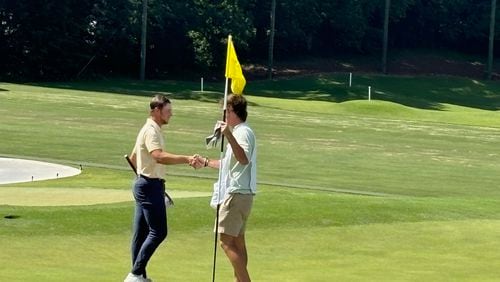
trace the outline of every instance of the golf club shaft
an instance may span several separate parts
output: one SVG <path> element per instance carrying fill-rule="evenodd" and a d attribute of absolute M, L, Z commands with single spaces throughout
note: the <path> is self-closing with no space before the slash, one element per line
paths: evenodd
<path fill-rule="evenodd" d="M 129 156 L 127 155 L 128 154 L 124 155 L 124 157 L 127 161 L 131 168 L 137 177 L 137 174 L 138 176 L 136 169 Z M 167 197 L 169 201 L 173 206 L 174 204 L 174 203 L 172 199 L 168 194 L 169 193 L 165 192 L 165 197 Z"/>
<path fill-rule="evenodd" d="M 127 161 L 134 173 L 137 175 L 136 169 L 134 165 L 128 155 L 124 155 L 124 157 Z"/>

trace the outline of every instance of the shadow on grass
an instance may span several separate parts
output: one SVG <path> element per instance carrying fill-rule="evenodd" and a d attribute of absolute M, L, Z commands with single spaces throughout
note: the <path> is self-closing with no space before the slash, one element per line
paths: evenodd
<path fill-rule="evenodd" d="M 348 86 L 348 74 L 319 74 L 281 79 L 271 81 L 267 80 L 249 81 L 245 90 L 246 94 L 254 96 L 301 100 L 334 102 L 339 103 L 347 101 L 368 99 L 368 87 L 371 87 L 371 99 L 388 101 L 415 108 L 434 110 L 442 110 L 445 104 L 449 104 L 480 109 L 496 111 L 500 109 L 500 84 L 496 83 L 456 77 L 373 76 L 369 75 L 355 76 L 352 81 L 352 87 Z M 212 102 L 217 102 L 223 97 L 224 83 L 205 83 L 204 92 L 200 92 L 200 83 L 189 81 L 147 81 L 143 82 L 130 80 L 113 80 L 107 81 L 60 83 L 39 83 L 30 85 L 77 90 L 115 93 L 129 95 L 150 97 L 156 94 L 164 94 L 174 99 L 185 99 Z"/>
<path fill-rule="evenodd" d="M 366 75 L 354 77 L 350 88 L 347 74 L 327 74 L 272 81 L 259 81 L 249 86 L 247 92 L 257 96 L 304 100 L 326 101 L 339 103 L 352 100 L 361 100 L 368 99 L 368 87 L 371 87 L 371 99 L 387 101 L 419 109 L 442 110 L 445 104 L 449 104 L 486 110 L 496 111 L 500 109 L 500 84 L 493 82 L 488 82 L 456 77 L 421 77 L 399 76 L 374 76 Z"/>
<path fill-rule="evenodd" d="M 200 92 L 200 84 L 189 81 L 145 81 L 143 82 L 135 80 L 109 80 L 105 81 L 94 81 L 50 83 L 32 83 L 28 85 L 53 88 L 86 91 L 111 93 L 136 96 L 151 97 L 157 94 L 161 94 L 174 99 L 191 100 L 195 100 L 213 102 L 218 102 L 223 95 L 223 85 L 213 84 L 205 84 L 204 91 Z"/>

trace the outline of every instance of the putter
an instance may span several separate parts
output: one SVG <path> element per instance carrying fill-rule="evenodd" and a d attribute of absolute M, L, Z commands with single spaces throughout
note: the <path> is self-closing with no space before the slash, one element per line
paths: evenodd
<path fill-rule="evenodd" d="M 125 154 L 124 157 L 133 171 L 136 176 L 137 176 L 137 172 L 135 167 L 134 165 L 127 154 Z M 171 205 L 173 206 L 174 205 L 174 201 L 172 199 L 168 194 L 169 193 L 165 192 L 165 196 L 168 200 L 170 204 Z"/>

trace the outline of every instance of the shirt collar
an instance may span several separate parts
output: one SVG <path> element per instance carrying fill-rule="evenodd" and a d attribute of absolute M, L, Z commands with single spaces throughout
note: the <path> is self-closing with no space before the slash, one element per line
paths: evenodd
<path fill-rule="evenodd" d="M 154 127 L 156 129 L 154 130 L 161 131 L 161 127 L 150 117 L 148 118 L 147 119 L 146 123 Z"/>
<path fill-rule="evenodd" d="M 246 124 L 246 122 L 242 122 L 238 124 L 233 127 L 233 129 L 235 129 L 241 126 L 245 126 Z"/>

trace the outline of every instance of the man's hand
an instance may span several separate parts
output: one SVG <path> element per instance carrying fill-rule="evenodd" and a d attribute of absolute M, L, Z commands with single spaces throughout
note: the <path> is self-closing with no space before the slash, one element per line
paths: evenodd
<path fill-rule="evenodd" d="M 205 162 L 204 158 L 197 154 L 196 154 L 191 157 L 190 157 L 189 161 L 189 165 L 195 169 L 198 169 L 204 166 L 204 162 Z"/>
<path fill-rule="evenodd" d="M 223 134 L 227 137 L 229 133 L 231 133 L 229 126 L 228 127 L 227 122 L 219 121 L 220 129 L 222 133 Z"/>

